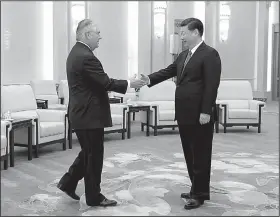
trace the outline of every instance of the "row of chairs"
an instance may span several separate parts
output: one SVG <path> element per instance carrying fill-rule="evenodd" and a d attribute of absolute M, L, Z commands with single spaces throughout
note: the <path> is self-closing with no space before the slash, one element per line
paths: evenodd
<path fill-rule="evenodd" d="M 263 109 L 265 106 L 265 102 L 256 100 L 254 100 L 252 88 L 250 82 L 246 80 L 222 80 L 219 87 L 216 101 L 218 117 L 215 127 L 218 134 L 219 130 L 219 125 L 223 126 L 224 133 L 226 133 L 228 127 L 241 126 L 245 126 L 248 130 L 250 126 L 258 127 L 258 133 L 262 132 L 261 131 L 262 115 Z M 177 124 L 174 122 L 175 110 L 175 94 L 176 86 L 173 81 L 166 81 L 150 88 L 146 87 L 141 88 L 139 92 L 128 91 L 128 94 L 123 95 L 125 100 L 136 100 L 139 102 L 148 104 L 156 108 L 151 110 L 151 113 L 155 113 L 156 110 L 158 115 L 150 114 L 150 121 L 151 125 L 154 129 L 168 127 L 174 128 Z M 146 115 L 141 111 L 141 124 L 145 126 L 146 120 Z M 118 94 L 114 95 L 118 97 L 123 96 Z"/>
<path fill-rule="evenodd" d="M 32 81 L 30 85 L 4 85 L 2 88 L 1 115 L 8 111 L 11 113 L 11 118 L 29 118 L 33 120 L 33 131 L 32 146 L 36 151 L 45 144 L 58 143 L 62 143 L 63 150 L 65 150 L 67 137 L 69 142 L 69 148 L 72 148 L 72 131 L 68 121 L 67 112 L 67 107 L 69 99 L 68 85 L 66 80 L 60 81 L 58 85 L 53 81 L 40 81 Z M 124 140 L 127 127 L 127 117 L 128 105 L 125 103 L 146 105 L 150 105 L 150 125 L 154 130 L 154 135 L 157 135 L 157 130 L 164 128 L 173 128 L 177 127 L 177 123 L 174 119 L 175 113 L 175 94 L 176 86 L 173 81 L 165 81 L 151 88 L 145 87 L 141 88 L 139 92 L 129 89 L 125 95 L 110 93 L 113 97 L 121 98 L 124 103 L 114 104 L 110 104 L 113 124 L 112 128 L 105 128 L 105 133 L 121 133 Z M 221 81 L 218 92 L 217 101 L 218 121 L 216 125 L 216 132 L 219 132 L 219 124 L 221 124 L 226 132 L 227 127 L 238 126 L 251 126 L 258 127 L 258 132 L 261 132 L 262 113 L 265 103 L 253 99 L 253 93 L 250 82 L 246 81 Z M 1 120 L 1 157 L 6 159 L 9 149 L 9 137 L 7 136 L 12 128 L 12 122 Z M 28 141 L 27 136 L 27 129 L 22 129 L 15 132 L 15 144 L 27 145 Z M 146 112 L 140 111 L 139 117 L 142 131 L 147 122 Z"/>
<path fill-rule="evenodd" d="M 69 143 L 69 148 L 72 149 L 72 129 L 68 120 L 67 109 L 68 91 L 67 82 L 62 81 L 58 89 L 59 91 L 66 90 L 63 97 L 59 96 L 56 83 L 53 81 L 43 81 L 35 80 L 28 84 L 2 85 L 1 98 L 1 157 L 4 161 L 4 168 L 7 168 L 8 155 L 11 155 L 10 150 L 10 133 L 13 129 L 13 120 L 28 119 L 32 120 L 32 136 L 31 140 L 32 144 L 32 150 L 35 150 L 35 157 L 39 157 L 39 149 L 45 145 L 57 143 L 58 144 L 62 144 L 62 149 L 66 151 L 67 136 Z M 111 104 L 113 127 L 107 128 L 105 133 L 121 133 L 123 140 L 125 137 L 126 124 L 126 119 L 127 106 L 120 104 Z M 28 147 L 28 128 L 21 128 L 13 131 L 13 141 L 16 146 Z M 8 112 L 10 120 L 2 118 L 7 116 Z"/>

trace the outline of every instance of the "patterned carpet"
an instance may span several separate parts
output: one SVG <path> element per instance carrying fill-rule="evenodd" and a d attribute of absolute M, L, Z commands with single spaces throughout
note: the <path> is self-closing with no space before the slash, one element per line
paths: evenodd
<path fill-rule="evenodd" d="M 39 159 L 27 160 L 27 149 L 17 147 L 15 167 L 1 172 L 1 215 L 9 215 L 58 216 L 62 215 L 83 216 L 108 215 L 112 216 L 119 215 L 176 215 L 189 216 L 200 215 L 231 216 L 235 215 L 270 216 L 279 216 L 279 143 L 278 133 L 279 129 L 278 114 L 274 113 L 265 113 L 262 134 L 258 134 L 256 128 L 236 127 L 229 129 L 227 134 L 221 132 L 214 135 L 211 186 L 211 199 L 198 209 L 188 211 L 183 208 L 185 203 L 180 197 L 180 193 L 189 191 L 190 183 L 182 153 L 178 130 L 160 130 L 157 137 L 152 136 L 146 137 L 144 132 L 140 132 L 140 124 L 136 121 L 133 125 L 131 139 L 121 140 L 121 135 L 117 134 L 106 135 L 105 148 L 104 171 L 102 177 L 102 192 L 108 197 L 118 201 L 118 206 L 109 208 L 92 208 L 86 206 L 84 196 L 84 182 L 80 182 L 77 189 L 77 194 L 82 195 L 81 200 L 77 202 L 72 200 L 66 196 L 55 187 L 60 178 L 75 158 L 80 149 L 76 139 L 73 150 L 62 151 L 60 146 L 54 145 L 43 148 Z"/>

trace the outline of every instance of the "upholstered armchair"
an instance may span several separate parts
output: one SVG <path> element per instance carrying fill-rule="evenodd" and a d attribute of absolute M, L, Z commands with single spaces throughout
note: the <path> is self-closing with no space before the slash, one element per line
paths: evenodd
<path fill-rule="evenodd" d="M 32 130 L 33 134 L 32 143 L 32 148 L 35 149 L 35 157 L 38 157 L 38 152 L 41 147 L 48 144 L 57 143 L 62 143 L 63 150 L 67 149 L 66 148 L 66 129 L 67 131 L 66 111 L 60 110 L 38 109 L 37 108 L 36 100 L 32 89 L 30 85 L 4 85 L 2 88 L 2 98 L 1 102 L 2 106 L 2 113 L 9 111 L 12 119 L 24 118 L 33 119 L 33 125 Z M 28 142 L 27 137 L 27 128 L 15 130 L 14 139 L 15 145 L 27 147 Z"/>
<path fill-rule="evenodd" d="M 151 105 L 150 121 L 150 125 L 154 130 L 154 134 L 156 137 L 158 129 L 169 128 L 175 129 L 178 125 L 176 120 L 175 122 L 175 92 L 176 86 L 173 81 L 167 80 L 156 85 L 150 88 L 145 86 L 140 89 L 139 96 L 139 100 L 136 104 L 145 105 Z M 140 111 L 140 115 L 141 129 L 143 131 L 146 124 L 146 112 Z"/>
<path fill-rule="evenodd" d="M 48 109 L 63 110 L 67 109 L 66 108 L 66 106 L 62 104 L 61 103 L 56 89 L 56 85 L 55 81 L 51 80 L 32 80 L 30 83 L 35 95 L 37 102 L 44 101 Z"/>
<path fill-rule="evenodd" d="M 5 161 L 4 162 L 4 169 L 7 170 L 8 166 L 9 148 L 9 133 L 11 129 L 11 125 L 9 121 L 1 120 L 1 160 Z"/>
<path fill-rule="evenodd" d="M 225 80 L 220 82 L 220 85 L 218 91 L 217 99 L 216 103 L 218 107 L 218 123 L 216 126 L 216 132 L 220 131 L 218 130 L 218 124 L 221 124 L 224 128 L 224 134 L 227 130 L 227 127 L 240 126 L 246 126 L 248 130 L 250 126 L 258 127 L 258 133 L 261 133 L 262 114 L 265 103 L 257 100 L 253 100 L 253 93 L 251 85 L 249 81 L 239 80 Z"/>

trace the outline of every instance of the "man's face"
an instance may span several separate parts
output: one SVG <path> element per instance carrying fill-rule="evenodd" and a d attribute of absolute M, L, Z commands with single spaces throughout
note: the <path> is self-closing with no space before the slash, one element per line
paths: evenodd
<path fill-rule="evenodd" d="M 180 32 L 180 37 L 182 41 L 187 47 L 191 47 L 191 46 L 196 43 L 194 42 L 197 40 L 198 34 L 198 30 L 196 29 L 192 31 L 188 29 L 188 26 L 183 26 L 185 27 L 181 27 Z"/>
<path fill-rule="evenodd" d="M 86 37 L 88 41 L 89 46 L 93 49 L 91 50 L 97 49 L 95 48 L 99 47 L 99 40 L 101 39 L 100 32 L 99 28 L 96 26 L 92 26 L 89 32 L 86 33 Z"/>

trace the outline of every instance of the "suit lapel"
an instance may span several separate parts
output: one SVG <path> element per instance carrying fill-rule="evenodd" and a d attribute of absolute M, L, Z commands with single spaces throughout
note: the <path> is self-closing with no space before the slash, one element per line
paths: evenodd
<path fill-rule="evenodd" d="M 191 57 L 186 66 L 183 71 L 183 68 L 184 62 L 188 53 L 184 54 L 184 57 L 182 61 L 182 65 L 180 69 L 181 71 L 178 83 L 179 84 L 187 74 L 187 70 L 188 66 L 190 66 L 195 60 L 199 55 L 200 52 L 203 51 L 206 45 L 203 41 L 202 44 L 199 46 Z"/>

